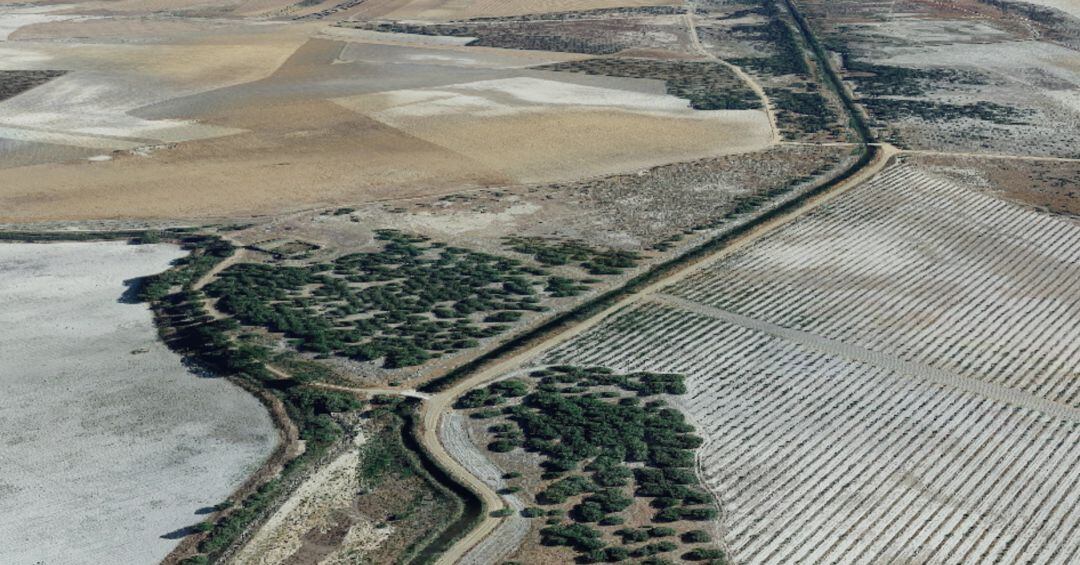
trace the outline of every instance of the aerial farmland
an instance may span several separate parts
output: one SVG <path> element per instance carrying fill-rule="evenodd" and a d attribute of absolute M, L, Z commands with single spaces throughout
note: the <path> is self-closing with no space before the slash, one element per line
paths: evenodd
<path fill-rule="evenodd" d="M 0 4 L 0 376 L 6 393 L 0 404 L 0 563 L 308 564 L 805 563 L 1076 563 L 1080 557 L 1080 4 L 1072 0 L 544 0 L 181 0 L 31 1 Z"/>

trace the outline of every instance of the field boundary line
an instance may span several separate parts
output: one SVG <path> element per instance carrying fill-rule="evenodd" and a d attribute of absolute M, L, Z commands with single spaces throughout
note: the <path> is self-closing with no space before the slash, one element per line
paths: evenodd
<path fill-rule="evenodd" d="M 902 149 L 900 154 L 915 156 L 936 156 L 950 158 L 967 158 L 982 159 L 1005 160 L 1019 160 L 1076 163 L 1080 163 L 1080 158 L 1028 155 L 1002 154 L 988 153 L 956 152 L 929 150 L 924 150 Z"/>
<path fill-rule="evenodd" d="M 825 353 L 887 369 L 901 376 L 914 378 L 979 396 L 991 400 L 1040 412 L 1047 415 L 1074 422 L 1080 422 L 1080 409 L 1056 402 L 1025 392 L 964 376 L 915 361 L 906 361 L 890 354 L 876 351 L 802 330 L 797 330 L 668 294 L 657 293 L 650 297 L 653 301 L 693 313 L 720 320 L 804 346 Z"/>

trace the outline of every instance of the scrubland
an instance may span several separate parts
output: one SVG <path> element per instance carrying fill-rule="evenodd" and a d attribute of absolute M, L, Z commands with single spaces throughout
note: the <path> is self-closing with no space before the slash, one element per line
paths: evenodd
<path fill-rule="evenodd" d="M 0 7 L 0 227 L 133 229 L 115 237 L 182 242 L 190 255 L 137 291 L 123 292 L 124 280 L 165 269 L 176 247 L 114 243 L 0 246 L 0 294 L 10 297 L 1 371 L 13 383 L 7 427 L 19 432 L 0 457 L 14 472 L 1 481 L 14 560 L 158 560 L 174 563 L 390 562 L 461 557 L 464 563 L 723 559 L 735 562 L 1069 562 L 1077 560 L 1080 389 L 1076 202 L 1080 26 L 1073 3 L 960 0 L 953 2 L 554 0 L 520 2 L 417 0 L 118 1 Z M 149 301 L 162 339 L 189 364 L 154 339 L 149 311 L 132 298 Z M 609 318 L 585 319 L 612 302 Z M 492 374 L 505 362 L 523 370 Z"/>

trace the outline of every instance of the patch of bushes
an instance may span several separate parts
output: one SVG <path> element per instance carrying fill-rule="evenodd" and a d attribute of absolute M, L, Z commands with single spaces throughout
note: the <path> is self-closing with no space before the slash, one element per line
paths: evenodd
<path fill-rule="evenodd" d="M 657 523 L 716 519 L 717 512 L 708 494 L 697 486 L 693 452 L 702 443 L 680 412 L 668 406 L 655 395 L 685 393 L 682 375 L 641 372 L 622 375 L 603 367 L 556 366 L 531 372 L 530 381 L 508 380 L 470 391 L 458 401 L 457 408 L 473 411 L 472 415 L 500 404 L 499 414 L 507 419 L 488 428 L 497 437 L 488 448 L 498 452 L 520 447 L 541 454 L 546 485 L 533 495 L 540 506 L 569 506 L 570 525 L 554 517 L 541 532 L 542 544 L 572 547 L 581 562 L 606 562 L 631 558 L 643 559 L 678 550 L 678 538 L 649 542 L 658 538 L 674 538 L 677 530 L 664 526 L 619 529 L 614 532 L 624 546 L 651 542 L 639 547 L 610 546 L 598 526 L 623 525 L 625 518 L 619 515 L 634 504 L 635 497 L 650 499 L 657 510 L 651 519 Z M 544 512 L 538 507 L 528 515 L 539 516 Z"/>
<path fill-rule="evenodd" d="M 529 255 L 541 264 L 555 266 L 574 264 L 595 275 L 607 275 L 620 274 L 623 270 L 635 267 L 641 258 L 637 252 L 614 249 L 596 249 L 578 240 L 564 240 L 549 238 L 511 236 L 504 238 L 504 244 L 513 251 Z"/>
<path fill-rule="evenodd" d="M 668 94 L 688 100 L 691 107 L 697 110 L 753 109 L 761 108 L 760 100 L 754 92 L 726 66 L 721 63 L 712 61 L 663 61 L 648 59 L 604 58 L 555 63 L 534 68 L 540 70 L 579 73 L 594 75 L 664 80 Z"/>
<path fill-rule="evenodd" d="M 528 267 L 516 260 L 430 243 L 426 239 L 394 231 L 381 231 L 376 236 L 385 243 L 382 251 L 347 255 L 330 262 L 301 267 L 247 263 L 230 266 L 205 288 L 208 295 L 218 298 L 217 307 L 243 324 L 282 333 L 300 350 L 348 357 L 357 361 L 380 361 L 388 369 L 418 365 L 450 352 L 478 346 L 479 340 L 502 333 L 525 312 L 546 310 L 538 304 L 543 292 L 561 296 L 579 291 L 579 284 L 568 279 L 548 280 L 544 292 L 536 288 L 545 284 L 543 271 Z M 598 252 L 588 256 L 597 268 L 617 268 L 630 260 L 622 253 Z M 155 288 L 165 289 L 177 282 L 164 279 Z"/>

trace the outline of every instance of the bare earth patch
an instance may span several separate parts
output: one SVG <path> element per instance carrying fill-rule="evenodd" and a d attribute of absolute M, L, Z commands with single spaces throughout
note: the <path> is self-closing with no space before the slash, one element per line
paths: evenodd
<path fill-rule="evenodd" d="M 278 438 L 269 417 L 256 399 L 225 381 L 192 374 L 158 339 L 147 306 L 122 302 L 127 280 L 160 272 L 183 253 L 172 245 L 135 246 L 113 243 L 0 244 L 0 377 L 5 391 L 0 401 L 0 426 L 6 433 L 0 449 L 0 538 L 0 563 L 50 563 L 155 562 L 164 557 L 212 505 L 222 502 L 270 454 Z"/>

